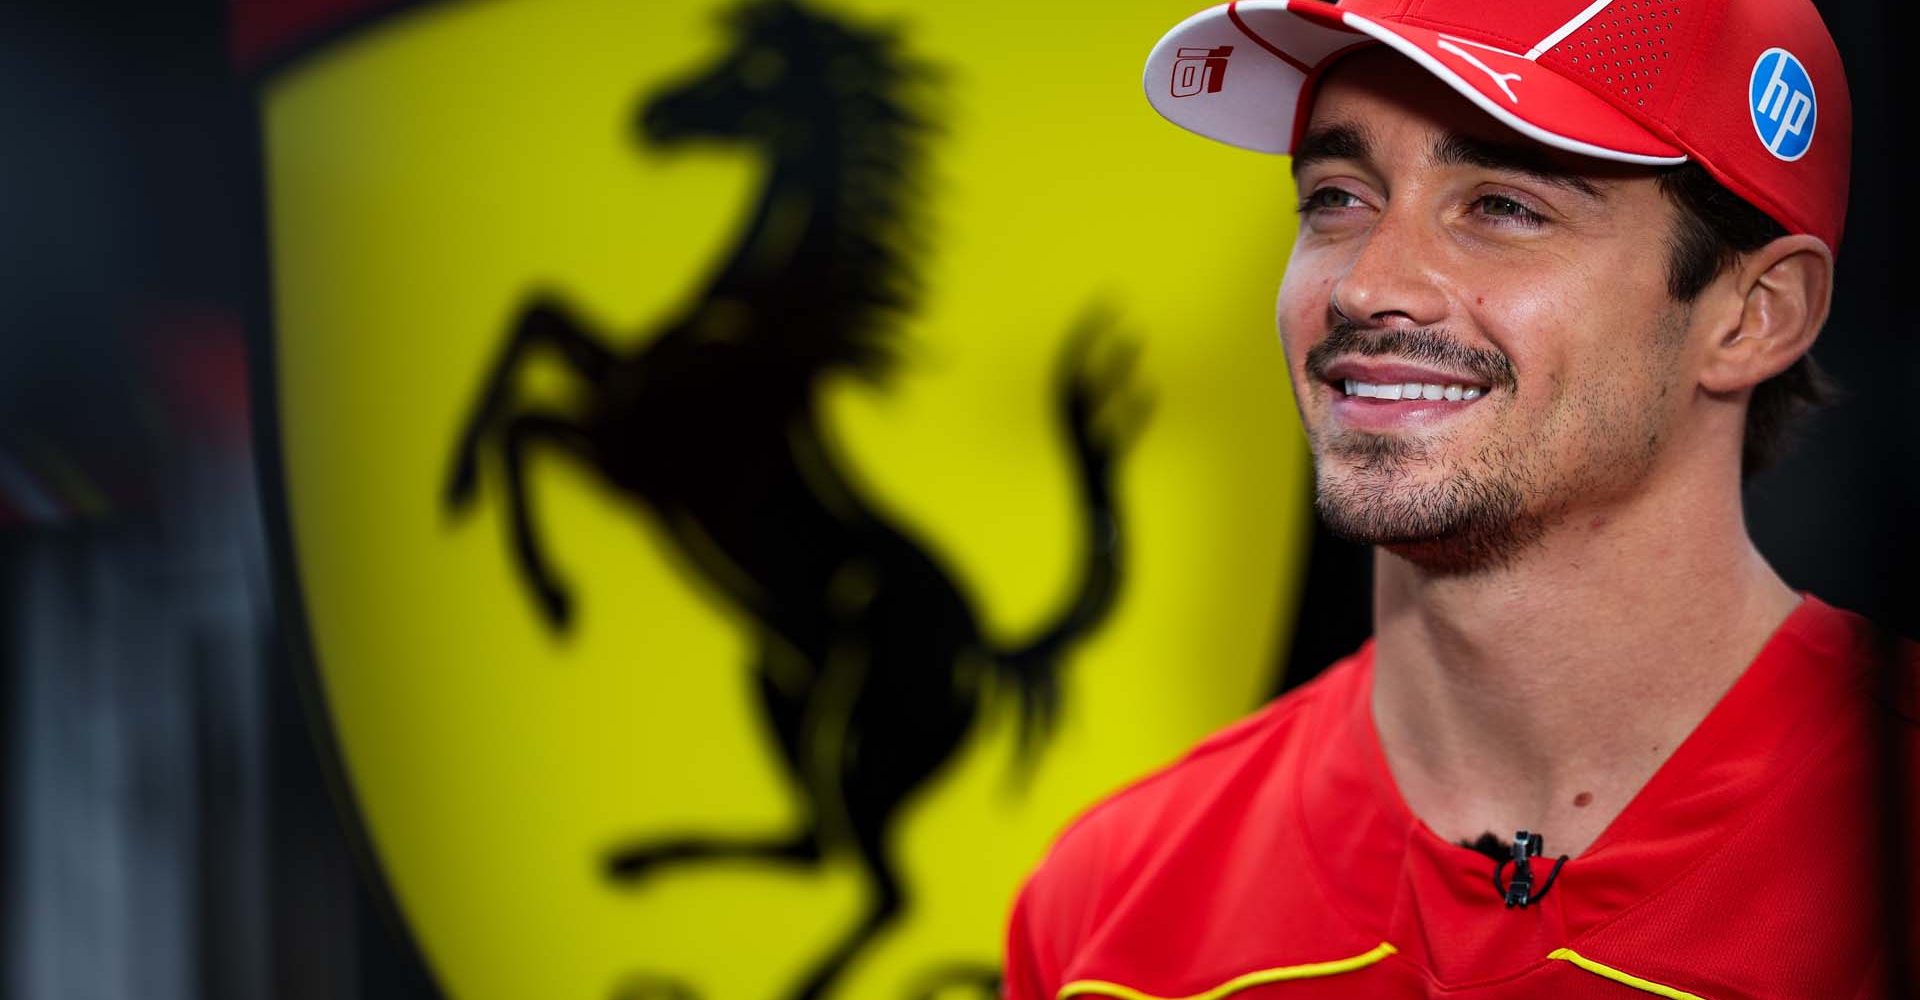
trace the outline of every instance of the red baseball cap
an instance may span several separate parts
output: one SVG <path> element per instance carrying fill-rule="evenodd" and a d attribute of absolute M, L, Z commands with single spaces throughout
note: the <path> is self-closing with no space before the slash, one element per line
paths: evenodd
<path fill-rule="evenodd" d="M 1304 131 L 1317 82 L 1335 60 L 1359 47 L 1383 43 L 1417 64 L 1501 122 L 1542 144 L 1602 159 L 1653 165 L 1696 161 L 1725 186 L 1795 233 L 1810 233 L 1837 250 L 1845 219 L 1851 143 L 1850 97 L 1839 54 L 1811 0 L 1322 0 L 1239 0 L 1200 12 L 1175 26 L 1155 45 L 1145 68 L 1145 90 L 1156 111 L 1183 128 L 1239 147 L 1288 154 Z"/>

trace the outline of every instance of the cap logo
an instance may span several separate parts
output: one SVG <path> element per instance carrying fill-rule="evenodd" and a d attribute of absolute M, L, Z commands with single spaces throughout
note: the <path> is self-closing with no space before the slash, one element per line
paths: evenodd
<path fill-rule="evenodd" d="M 1750 110 L 1757 135 L 1768 151 L 1778 159 L 1791 162 L 1803 156 L 1810 145 L 1817 123 L 1817 103 L 1811 78 L 1800 60 L 1782 48 L 1771 48 L 1764 52 L 1755 63 L 1750 80 Z"/>
<path fill-rule="evenodd" d="M 1194 96 L 1203 93 L 1218 93 L 1223 87 L 1229 58 L 1233 51 L 1233 46 L 1225 45 L 1213 48 L 1183 47 L 1178 50 L 1171 74 L 1171 96 L 1177 98 Z"/>
<path fill-rule="evenodd" d="M 1518 73 L 1501 73 L 1479 58 L 1453 43 L 1458 41 L 1511 56 L 1515 54 L 1451 36 L 1440 35 L 1437 46 L 1455 55 L 1486 74 L 1494 84 L 1500 88 L 1510 102 L 1517 104 L 1519 100 L 1510 85 L 1510 81 L 1515 82 L 1522 80 Z"/>

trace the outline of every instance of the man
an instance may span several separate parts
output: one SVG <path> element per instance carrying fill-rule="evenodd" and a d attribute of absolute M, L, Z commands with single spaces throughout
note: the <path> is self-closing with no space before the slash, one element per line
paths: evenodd
<path fill-rule="evenodd" d="M 1278 300 L 1278 329 L 1315 460 L 1319 512 L 1338 532 L 1376 545 L 1375 637 L 1325 674 L 1096 807 L 1068 828 L 1022 892 L 1009 928 L 1006 1000 L 1072 997 L 1556 997 L 1880 997 L 1890 977 L 1879 822 L 1883 732 L 1912 760 L 1916 727 L 1875 695 L 1879 640 L 1863 620 L 1791 589 L 1758 554 L 1743 527 L 1740 481 L 1774 449 L 1784 415 L 1819 394 L 1807 352 L 1826 317 L 1845 206 L 1850 114 L 1838 53 L 1808 0 L 1250 0 L 1199 13 L 1163 38 L 1146 65 L 1148 97 L 1174 123 L 1239 146 L 1292 154 L 1301 226 Z"/>

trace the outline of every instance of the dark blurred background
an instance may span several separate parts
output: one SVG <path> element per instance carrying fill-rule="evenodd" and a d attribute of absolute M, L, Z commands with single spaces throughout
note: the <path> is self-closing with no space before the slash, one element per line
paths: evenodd
<path fill-rule="evenodd" d="M 257 127 L 251 94 L 229 68 L 226 5 L 209 2 L 6 3 L 0 14 L 0 504 L 0 795 L 2 994 L 19 998 L 318 998 L 435 996 L 429 980 L 359 870 L 350 824 L 342 825 L 275 610 L 252 450 L 248 384 L 249 339 L 264 331 L 266 277 Z"/>
<path fill-rule="evenodd" d="M 438 995 L 367 865 L 352 815 L 337 809 L 329 745 L 293 670 L 298 638 L 276 613 L 249 392 L 249 359 L 267 332 L 267 280 L 256 111 L 246 83 L 231 71 L 225 4 L 9 1 L 0 14 L 0 590 L 0 796 L 0 993 L 16 998 L 394 998 Z M 1907 14 L 1891 0 L 1820 3 L 1847 61 L 1856 106 L 1855 179 L 1836 310 L 1816 355 L 1848 392 L 1843 402 L 1812 420 L 1799 451 L 1750 487 L 1750 518 L 1761 547 L 1792 583 L 1913 637 L 1920 634 L 1915 578 L 1916 451 L 1908 399 L 1920 374 L 1892 260 L 1913 213 L 1906 187 L 1894 183 L 1895 144 L 1912 119 L 1889 75 Z M 1350 650 L 1365 632 L 1365 553 L 1316 538 L 1304 607 L 1275 610 L 1299 618 L 1287 684 Z"/>

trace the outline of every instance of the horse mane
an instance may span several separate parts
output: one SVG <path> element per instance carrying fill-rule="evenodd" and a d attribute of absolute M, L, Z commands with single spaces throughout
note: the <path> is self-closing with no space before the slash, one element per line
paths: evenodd
<path fill-rule="evenodd" d="M 806 322 L 776 324 L 782 354 L 792 363 L 815 373 L 838 368 L 874 382 L 882 382 L 898 363 L 897 332 L 923 293 L 919 262 L 927 247 L 924 177 L 927 143 L 938 131 L 931 106 L 941 74 L 932 65 L 908 54 L 897 27 L 855 25 L 795 0 L 749 0 L 722 15 L 737 39 L 774 42 L 789 61 L 790 86 L 811 85 L 831 98 L 830 119 L 814 123 L 836 148 L 831 168 L 839 171 L 833 223 L 833 263 L 822 286 L 809 290 Z"/>

